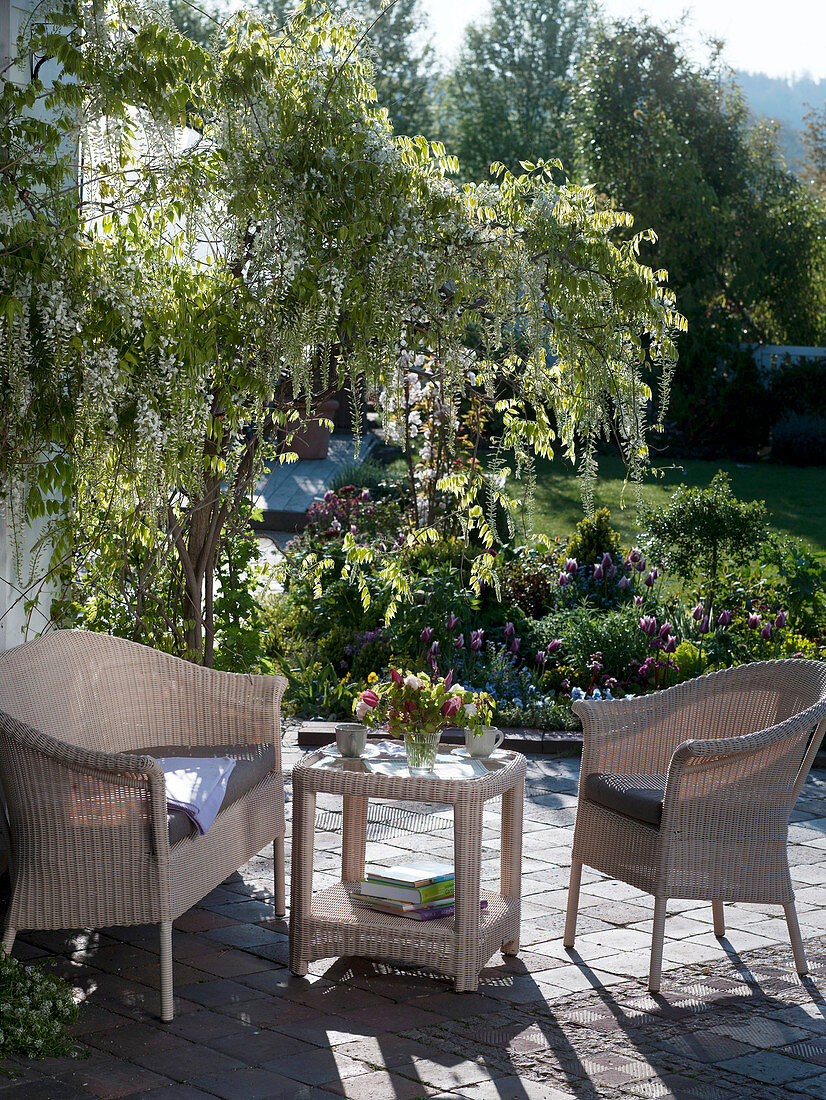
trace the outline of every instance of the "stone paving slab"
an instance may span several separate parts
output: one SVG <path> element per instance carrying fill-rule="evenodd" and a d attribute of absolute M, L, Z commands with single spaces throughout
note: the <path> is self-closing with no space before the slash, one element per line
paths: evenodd
<path fill-rule="evenodd" d="M 521 956 L 491 959 L 474 994 L 455 994 L 448 979 L 429 970 L 364 959 L 319 960 L 302 979 L 287 970 L 288 924 L 273 914 L 271 853 L 260 854 L 175 924 L 176 1019 L 166 1026 L 158 1020 L 157 930 L 145 927 L 20 934 L 14 948 L 18 958 L 48 966 L 72 983 L 82 1006 L 75 1032 L 88 1057 L 9 1064 L 16 1077 L 0 1080 L 0 1100 L 73 1100 L 122 1097 L 128 1100 L 267 1100 L 362 1100 L 559 1100 L 563 1098 L 644 1097 L 684 1100 L 794 1100 L 826 1094 L 826 772 L 812 772 L 796 809 L 789 849 L 811 974 L 802 981 L 795 975 L 781 911 L 757 906 L 726 906 L 727 936 L 713 937 L 710 905 L 677 900 L 668 907 L 662 993 L 653 997 L 645 991 L 652 903 L 640 892 L 585 869 L 576 948 L 568 953 L 561 945 L 579 760 L 529 757 L 525 815 L 525 899 Z M 453 849 L 448 809 L 428 803 L 372 804 L 368 858 L 390 862 Z M 340 804 L 319 799 L 316 885 L 336 880 L 340 856 Z M 499 805 L 491 802 L 484 819 L 482 880 L 495 884 L 499 869 Z M 285 756 L 288 764 L 300 755 L 293 730 L 288 733 Z"/>

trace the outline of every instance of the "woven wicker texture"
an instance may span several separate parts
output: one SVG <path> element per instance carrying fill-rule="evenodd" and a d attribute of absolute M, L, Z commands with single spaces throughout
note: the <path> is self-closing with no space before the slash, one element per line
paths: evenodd
<path fill-rule="evenodd" d="M 583 863 L 654 895 L 656 902 L 649 989 L 659 989 L 665 901 L 670 897 L 712 900 L 717 934 L 723 934 L 722 902 L 774 903 L 784 905 L 798 969 L 805 973 L 805 961 L 799 939 L 787 853 L 788 820 L 826 727 L 826 663 L 802 660 L 781 660 L 741 666 L 714 673 L 635 700 L 575 702 L 574 709 L 583 721 L 584 743 L 564 945 L 573 947 L 581 870 Z M 584 794 L 586 778 L 591 774 L 667 775 L 660 827 L 645 823 L 588 800 Z"/>
<path fill-rule="evenodd" d="M 9 819 L 12 895 L 3 942 L 10 951 L 17 929 L 48 929 L 161 923 L 162 1019 L 172 1019 L 171 923 L 270 842 L 274 842 L 276 910 L 284 913 L 284 799 L 281 753 L 280 701 L 286 684 L 284 678 L 224 673 L 200 667 L 124 639 L 79 631 L 54 631 L 0 656 L 0 776 Z M 221 811 L 205 835 L 194 835 L 170 847 L 163 772 L 150 756 L 133 754 L 141 745 L 161 743 L 189 747 L 226 746 L 229 754 L 240 744 L 273 744 L 277 764 L 252 791 Z"/>
<path fill-rule="evenodd" d="M 497 950 L 516 955 L 519 945 L 522 829 L 525 759 L 518 753 L 509 753 L 485 775 L 474 779 L 444 779 L 437 777 L 396 777 L 368 772 L 358 763 L 335 770 L 315 767 L 322 754 L 316 753 L 299 762 L 293 770 L 293 844 L 290 917 L 290 967 L 296 974 L 306 974 L 310 960 L 349 955 L 384 958 L 431 967 L 453 977 L 457 991 L 476 990 L 480 969 Z M 368 799 L 372 798 L 451 804 L 454 810 L 455 915 L 424 922 L 359 908 L 350 901 L 350 894 L 364 871 Z M 342 883 L 313 895 L 312 890 L 316 792 L 339 794 L 343 800 Z M 480 892 L 482 818 L 485 801 L 502 797 L 501 876 L 500 894 Z M 480 912 L 480 898 L 487 898 L 488 908 Z"/>

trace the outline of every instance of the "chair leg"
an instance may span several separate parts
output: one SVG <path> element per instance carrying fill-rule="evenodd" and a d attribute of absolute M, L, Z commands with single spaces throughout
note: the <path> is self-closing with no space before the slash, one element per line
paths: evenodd
<path fill-rule="evenodd" d="M 171 1022 L 174 1016 L 173 997 L 172 931 L 172 921 L 160 922 L 160 959 L 161 981 L 161 1022 Z"/>
<path fill-rule="evenodd" d="M 283 834 L 275 837 L 273 843 L 274 871 L 274 900 L 275 916 L 284 917 L 286 913 L 285 888 L 285 839 Z"/>
<path fill-rule="evenodd" d="M 808 966 L 804 949 L 794 902 L 784 904 L 784 910 L 789 933 L 796 970 L 800 976 L 808 973 Z"/>
<path fill-rule="evenodd" d="M 662 958 L 667 899 L 663 897 L 655 897 L 653 930 L 649 974 L 648 988 L 650 992 L 658 992 L 661 984 Z"/>
<path fill-rule="evenodd" d="M 574 946 L 576 930 L 578 907 L 582 870 L 582 863 L 575 860 L 572 864 L 569 885 L 566 918 L 563 940 L 563 947 L 570 948 Z"/>
<path fill-rule="evenodd" d="M 723 901 L 712 901 L 714 935 L 717 937 L 723 937 L 725 934 L 725 922 Z"/>
<path fill-rule="evenodd" d="M 16 928 L 8 926 L 5 930 L 2 941 L 2 946 L 3 950 L 7 955 L 11 954 L 16 935 Z"/>

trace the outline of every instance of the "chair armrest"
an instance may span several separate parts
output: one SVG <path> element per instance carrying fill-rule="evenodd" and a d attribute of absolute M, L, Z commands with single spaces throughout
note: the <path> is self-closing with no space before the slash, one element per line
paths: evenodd
<path fill-rule="evenodd" d="M 665 774 L 675 748 L 685 740 L 685 731 L 676 721 L 679 713 L 668 690 L 631 699 L 599 700 L 577 700 L 572 705 L 572 709 L 581 718 L 583 729 L 582 777 L 594 771 L 621 774 Z"/>
<path fill-rule="evenodd" d="M 826 702 L 821 701 L 808 709 L 768 728 L 750 734 L 716 739 L 694 739 L 683 742 L 674 752 L 668 769 L 663 808 L 663 823 L 667 824 L 681 814 L 681 803 L 702 804 L 706 817 L 713 812 L 730 816 L 734 808 L 747 816 L 775 812 L 785 827 L 798 793 L 801 767 L 811 763 L 812 735 L 826 716 Z"/>
<path fill-rule="evenodd" d="M 111 819 L 116 805 L 122 813 L 132 812 L 145 817 L 145 805 L 149 807 L 152 854 L 159 864 L 169 864 L 169 848 L 165 780 L 163 771 L 153 758 L 146 756 L 102 752 L 68 744 L 0 711 L 0 736 L 7 735 L 12 745 L 4 771 L 11 774 L 4 781 L 4 791 L 10 814 L 27 802 L 31 816 L 39 817 L 48 832 L 47 812 L 38 815 L 37 784 L 52 783 L 52 793 L 72 790 L 71 775 L 94 787 L 96 797 L 84 801 L 84 812 L 90 824 Z M 32 776 L 32 755 L 39 757 L 36 780 Z"/>

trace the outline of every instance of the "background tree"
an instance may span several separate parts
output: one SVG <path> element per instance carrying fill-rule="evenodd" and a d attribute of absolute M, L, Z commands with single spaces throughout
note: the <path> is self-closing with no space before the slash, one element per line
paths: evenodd
<path fill-rule="evenodd" d="M 573 157 L 572 135 L 566 123 L 565 109 L 575 68 L 591 33 L 594 17 L 592 5 L 572 0 L 493 0 L 487 22 L 468 25 L 459 58 L 446 86 L 442 108 L 441 128 L 447 144 L 457 154 L 467 179 L 487 180 L 490 163 L 500 162 L 517 172 L 520 161 L 558 158 L 569 171 Z"/>
<path fill-rule="evenodd" d="M 674 387 L 673 413 L 696 442 L 732 442 L 739 428 L 730 411 L 747 397 L 759 395 L 756 379 L 749 380 L 747 362 L 733 389 L 718 364 L 736 368 L 739 345 L 758 343 L 816 344 L 824 337 L 825 296 L 823 214 L 805 187 L 781 162 L 770 126 L 751 126 L 743 98 L 717 58 L 699 67 L 686 58 L 675 34 L 646 23 L 600 28 L 581 66 L 572 111 L 578 137 L 581 177 L 595 185 L 604 205 L 625 207 L 643 224 L 655 226 L 658 240 L 643 245 L 643 257 L 667 269 L 689 323 L 687 335 L 680 340 L 680 359 Z M 739 422 L 754 441 L 760 425 Z"/>
<path fill-rule="evenodd" d="M 826 198 L 826 101 L 821 108 L 811 107 L 805 117 L 805 126 L 803 132 L 803 140 L 806 151 L 806 160 L 804 166 L 805 173 L 817 191 Z"/>

